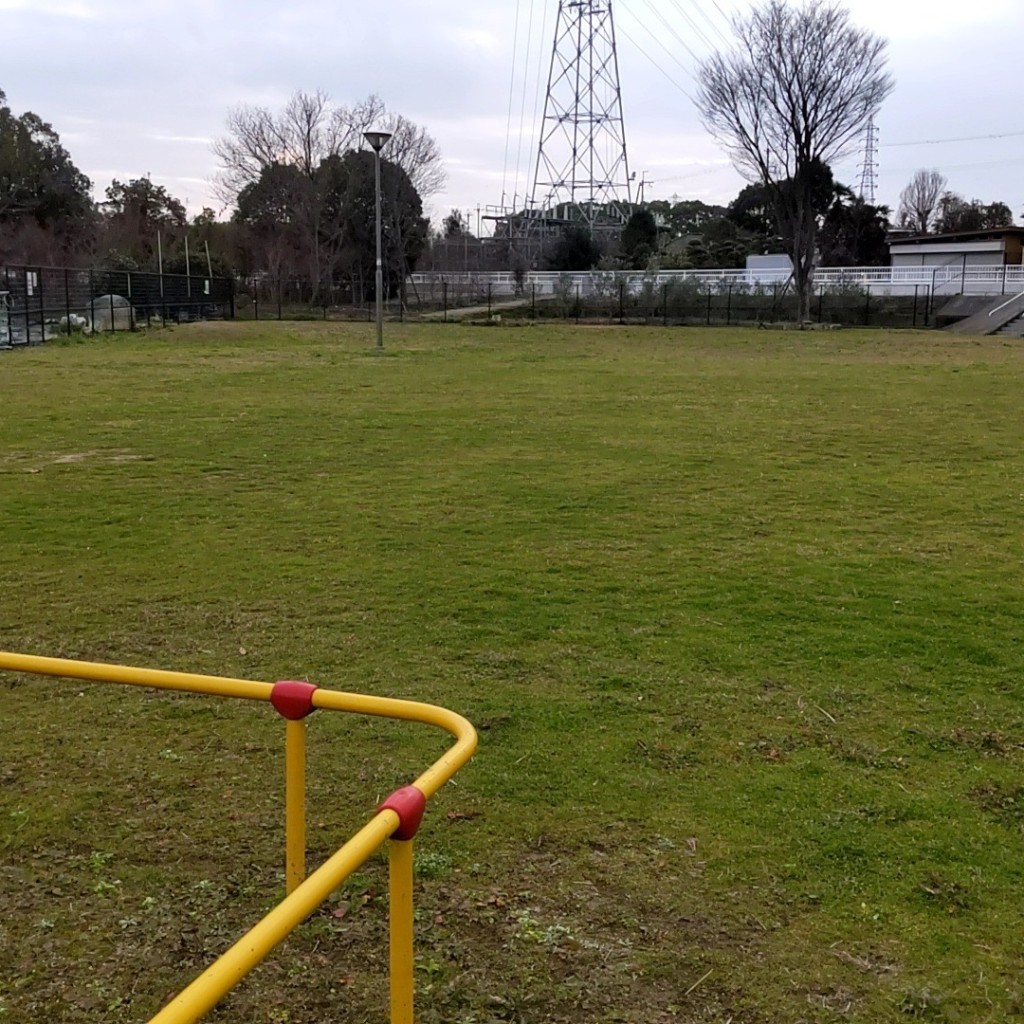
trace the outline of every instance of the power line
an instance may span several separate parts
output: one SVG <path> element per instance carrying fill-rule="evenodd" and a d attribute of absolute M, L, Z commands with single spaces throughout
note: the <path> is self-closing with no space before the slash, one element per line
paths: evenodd
<path fill-rule="evenodd" d="M 983 167 L 999 167 L 1019 164 L 1019 160 L 1015 158 L 1013 159 L 1008 159 L 989 161 L 981 161 L 952 165 L 942 164 L 942 170 L 944 171 Z M 889 169 L 887 173 L 891 174 L 912 172 L 920 168 L 908 166 Z"/>
<path fill-rule="evenodd" d="M 623 10 L 629 13 L 667 55 L 674 61 L 681 70 L 696 82 L 696 77 L 691 70 L 677 58 L 639 16 L 627 7 L 623 6 Z M 620 25 L 620 30 L 639 52 L 649 60 L 679 89 L 692 100 L 686 90 L 676 82 L 650 56 L 645 49 L 623 30 Z M 697 60 L 691 49 L 687 48 L 691 55 Z"/>
<path fill-rule="evenodd" d="M 643 0 L 648 9 L 657 17 L 695 62 L 700 63 L 700 58 L 671 24 L 666 19 L 662 13 L 654 7 L 650 0 Z M 692 77 L 692 73 L 665 45 L 637 13 L 623 6 L 633 17 L 677 64 L 683 70 Z"/>
<path fill-rule="evenodd" d="M 715 49 L 716 45 L 699 26 L 694 17 L 683 8 L 679 0 L 671 0 L 673 6 L 711 50 Z M 722 34 L 713 20 L 697 5 L 695 9 L 702 15 L 704 20 L 723 42 L 728 46 L 728 42 Z"/>
<path fill-rule="evenodd" d="M 731 25 L 732 21 L 731 17 L 724 11 L 718 2 L 718 0 L 711 0 L 712 3 L 724 20 Z"/>
<path fill-rule="evenodd" d="M 509 167 L 509 154 L 512 126 L 514 90 L 517 67 L 517 59 L 520 13 L 520 0 L 516 0 L 516 8 L 512 60 L 512 67 L 510 80 L 505 147 L 502 184 L 502 206 L 505 203 L 508 171 Z"/>
<path fill-rule="evenodd" d="M 722 164 L 686 174 L 666 177 L 660 177 L 650 184 L 682 181 L 719 173 L 733 169 L 731 164 Z"/>
<path fill-rule="evenodd" d="M 534 103 L 531 123 L 532 127 L 530 138 L 530 147 L 532 152 L 534 142 L 537 137 L 538 115 L 540 108 L 540 98 L 543 84 L 544 54 L 543 41 L 540 47 L 537 62 L 537 68 L 534 97 Z M 548 4 L 542 0 L 541 32 L 540 37 L 542 41 L 547 38 L 548 12 Z M 524 184 L 524 204 L 526 200 L 526 188 Z M 527 165 L 527 174 L 529 177 L 529 165 Z"/>
<path fill-rule="evenodd" d="M 646 5 L 660 20 L 680 44 L 691 56 L 696 62 L 700 59 L 687 43 L 676 28 L 670 23 L 663 13 L 652 5 L 651 0 L 644 0 Z M 689 21 L 691 31 L 698 36 L 705 45 L 713 49 L 713 45 L 704 33 L 684 13 L 679 4 L 675 3 L 675 7 L 684 18 Z"/>
<path fill-rule="evenodd" d="M 633 46 L 639 53 L 643 56 L 677 89 L 688 99 L 692 102 L 695 102 L 690 93 L 677 81 L 652 57 L 643 48 L 620 24 L 617 29 Z"/>
<path fill-rule="evenodd" d="M 1024 130 L 1015 132 L 962 137 L 939 139 L 930 139 L 914 141 L 883 143 L 879 144 L 884 147 L 902 147 L 924 145 L 934 145 L 951 143 L 981 141 L 1020 137 L 1024 136 Z"/>
<path fill-rule="evenodd" d="M 526 62 L 524 70 L 520 117 L 519 133 L 514 184 L 514 190 L 518 192 L 525 120 L 526 101 L 528 85 L 529 63 L 532 50 L 532 45 L 534 14 L 534 0 L 531 0 L 530 4 L 526 52 Z M 529 171 L 527 165 L 527 176 Z"/>

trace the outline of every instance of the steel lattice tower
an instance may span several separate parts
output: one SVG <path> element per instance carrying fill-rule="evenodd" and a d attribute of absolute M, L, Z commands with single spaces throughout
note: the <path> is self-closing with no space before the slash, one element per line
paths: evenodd
<path fill-rule="evenodd" d="M 860 189 L 860 198 L 870 205 L 875 205 L 876 199 L 877 171 L 876 150 L 877 146 L 878 130 L 872 117 L 868 122 L 865 135 L 865 144 Z"/>
<path fill-rule="evenodd" d="M 624 205 L 631 203 L 631 194 L 616 45 L 611 0 L 560 0 L 529 214 L 535 218 L 579 221 L 591 229 L 603 222 L 621 225 L 628 215 Z"/>

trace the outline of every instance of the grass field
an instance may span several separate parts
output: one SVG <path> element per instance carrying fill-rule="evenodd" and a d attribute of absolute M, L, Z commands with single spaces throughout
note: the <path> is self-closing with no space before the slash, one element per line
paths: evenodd
<path fill-rule="evenodd" d="M 1019 343 L 918 334 L 439 326 L 389 328 L 386 355 L 373 354 L 372 326 L 216 324 L 0 354 L 0 648 L 269 680 L 306 677 L 325 686 L 436 701 L 467 715 L 482 733 L 478 757 L 431 805 L 418 846 L 418 1019 L 426 1024 L 657 1022 L 1003 1021 L 1024 1013 L 1024 705 L 1024 350 Z M 281 895 L 283 726 L 267 706 L 0 675 L 0 1022 L 143 1021 Z M 353 1022 L 386 1020 L 385 864 L 375 860 L 209 1017 L 223 1022 Z M 445 743 L 428 730 L 319 714 L 311 722 L 311 862 L 337 848 L 390 790 L 414 777 Z"/>

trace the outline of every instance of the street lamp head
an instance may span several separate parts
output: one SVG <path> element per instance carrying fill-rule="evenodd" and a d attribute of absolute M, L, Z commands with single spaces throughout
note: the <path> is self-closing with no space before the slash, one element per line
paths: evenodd
<path fill-rule="evenodd" d="M 384 146 L 392 136 L 392 133 L 373 131 L 364 132 L 364 138 L 375 152 L 379 153 Z"/>

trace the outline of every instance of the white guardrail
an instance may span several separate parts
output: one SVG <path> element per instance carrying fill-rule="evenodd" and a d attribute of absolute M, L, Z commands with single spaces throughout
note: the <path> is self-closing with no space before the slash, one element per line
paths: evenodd
<path fill-rule="evenodd" d="M 527 296 L 579 295 L 583 297 L 609 293 L 623 284 L 629 294 L 637 294 L 646 287 L 656 289 L 678 282 L 693 282 L 702 291 L 770 292 L 785 286 L 790 276 L 786 270 L 751 269 L 747 270 L 695 270 L 651 272 L 595 271 L 582 273 L 526 272 L 518 282 L 513 272 L 428 272 L 409 275 L 413 284 L 428 290 L 440 289 L 445 284 L 459 291 L 486 295 L 489 286 L 493 299 Z M 937 267 L 893 267 L 819 268 L 814 272 L 813 285 L 815 293 L 855 289 L 881 295 L 932 295 L 938 299 L 961 295 L 1012 295 L 1024 290 L 1024 265 L 980 266 L 946 266 Z"/>

